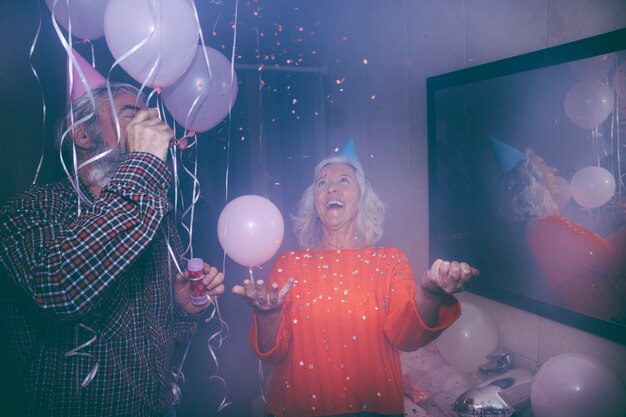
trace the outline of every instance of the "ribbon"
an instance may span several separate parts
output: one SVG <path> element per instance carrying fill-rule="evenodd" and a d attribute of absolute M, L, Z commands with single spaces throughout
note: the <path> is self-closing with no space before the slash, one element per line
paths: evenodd
<path fill-rule="evenodd" d="M 41 128 L 42 132 L 42 137 L 44 137 L 43 132 L 45 128 L 45 124 L 47 109 L 45 98 L 43 92 L 41 81 L 37 72 L 33 65 L 32 60 L 33 54 L 40 35 L 42 23 L 41 4 L 38 0 L 38 10 L 39 14 L 38 25 L 34 39 L 29 50 L 29 64 L 32 72 L 39 86 L 42 104 L 42 124 Z M 41 154 L 32 183 L 36 185 L 45 155 L 45 140 L 43 140 L 42 145 Z"/>
<path fill-rule="evenodd" d="M 94 343 L 97 338 L 97 332 L 90 327 L 80 322 L 75 328 L 75 342 L 79 344 L 79 332 L 81 328 L 86 330 L 92 334 L 92 336 L 89 340 L 66 352 L 64 357 L 86 357 L 91 359 L 94 361 L 94 365 L 90 371 L 80 384 L 80 387 L 86 387 L 92 382 L 99 368 L 99 364 L 93 355 L 80 351 Z M 77 363 L 76 370 L 76 379 L 77 385 L 79 384 L 78 365 Z"/>

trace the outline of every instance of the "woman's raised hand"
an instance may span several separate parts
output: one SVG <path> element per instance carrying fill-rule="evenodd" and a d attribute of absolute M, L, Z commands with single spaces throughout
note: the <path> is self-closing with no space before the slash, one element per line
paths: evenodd
<path fill-rule="evenodd" d="M 438 258 L 432 265 L 430 269 L 425 273 L 421 281 L 422 288 L 434 294 L 439 293 L 444 293 L 451 294 L 460 292 L 464 290 L 467 284 L 472 277 L 479 275 L 479 271 L 464 262 L 451 261 L 444 261 Z"/>
<path fill-rule="evenodd" d="M 243 285 L 236 285 L 232 287 L 232 292 L 245 298 L 248 304 L 257 310 L 263 312 L 269 312 L 280 309 L 284 303 L 285 298 L 294 283 L 294 279 L 290 278 L 280 291 L 276 283 L 272 284 L 268 292 L 264 280 L 257 280 L 256 282 L 249 280 L 244 280 Z"/>

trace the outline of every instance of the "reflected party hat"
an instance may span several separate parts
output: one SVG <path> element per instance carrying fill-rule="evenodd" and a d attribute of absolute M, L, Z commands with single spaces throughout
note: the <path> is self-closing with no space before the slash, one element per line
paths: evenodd
<path fill-rule="evenodd" d="M 502 173 L 506 173 L 512 169 L 523 159 L 525 155 L 522 151 L 495 138 L 489 135 L 490 144 L 495 158 Z"/>
<path fill-rule="evenodd" d="M 87 91 L 72 58 L 68 56 L 68 65 L 66 89 L 66 105 L 77 99 Z M 88 87 L 92 89 L 106 84 L 106 79 L 89 63 L 79 54 L 73 49 L 72 53 L 84 77 Z M 72 90 L 70 93 L 70 67 L 73 74 L 73 81 Z"/>
<path fill-rule="evenodd" d="M 359 161 L 357 156 L 353 138 L 350 136 L 344 144 L 338 151 L 335 156 L 340 156 L 345 158 L 350 161 Z"/>

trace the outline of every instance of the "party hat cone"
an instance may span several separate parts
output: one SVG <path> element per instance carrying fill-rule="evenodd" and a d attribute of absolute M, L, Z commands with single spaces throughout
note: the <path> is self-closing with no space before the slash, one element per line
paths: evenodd
<path fill-rule="evenodd" d="M 490 144 L 495 158 L 502 173 L 506 173 L 515 167 L 524 157 L 524 153 L 518 149 L 499 140 L 489 135 Z"/>
<path fill-rule="evenodd" d="M 106 84 L 106 79 L 89 63 L 80 55 L 76 51 L 72 50 L 72 53 L 83 75 L 84 79 L 81 76 L 74 64 L 74 61 L 68 56 L 67 86 L 66 103 L 68 104 L 76 100 L 86 92 L 85 81 L 89 89 L 93 89 Z M 70 93 L 70 67 L 73 74 L 73 83 Z"/>
<path fill-rule="evenodd" d="M 345 158 L 350 161 L 359 161 L 357 156 L 353 138 L 349 137 L 343 146 L 339 150 L 336 154 L 336 156 L 340 156 Z"/>

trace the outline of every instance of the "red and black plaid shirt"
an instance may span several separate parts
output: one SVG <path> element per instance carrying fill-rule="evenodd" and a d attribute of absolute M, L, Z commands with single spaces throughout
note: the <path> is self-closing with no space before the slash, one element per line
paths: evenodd
<path fill-rule="evenodd" d="M 162 160 L 148 153 L 131 153 L 91 206 L 84 205 L 78 216 L 76 194 L 68 180 L 45 186 L 36 185 L 11 200 L 0 212 L 0 296 L 0 327 L 11 358 L 17 366 L 18 380 L 22 383 L 29 415 L 62 416 L 160 416 L 172 400 L 170 364 L 175 342 L 188 338 L 194 328 L 193 319 L 186 317 L 172 301 L 170 283 L 176 269 L 168 259 L 168 240 L 175 254 L 181 252 L 167 196 L 171 175 Z M 96 339 L 74 356 L 66 356 L 67 352 L 90 340 L 94 334 L 86 328 L 95 330 Z M 93 380 L 84 388 L 80 384 L 97 363 L 99 367 Z"/>

